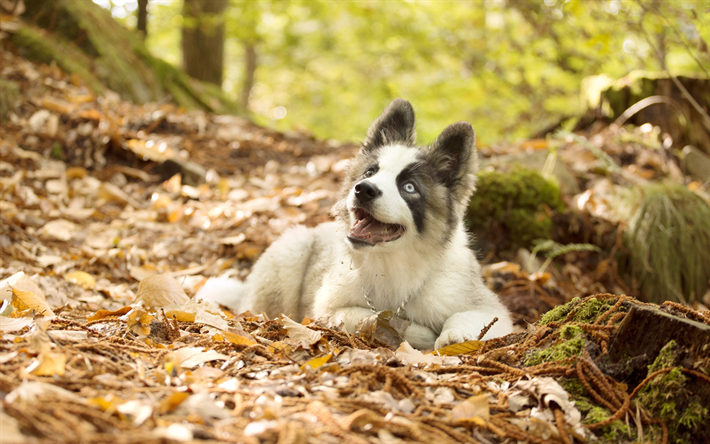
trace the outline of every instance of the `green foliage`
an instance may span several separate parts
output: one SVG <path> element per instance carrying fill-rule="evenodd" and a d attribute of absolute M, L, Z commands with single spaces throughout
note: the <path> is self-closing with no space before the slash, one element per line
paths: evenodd
<path fill-rule="evenodd" d="M 470 202 L 467 220 L 471 229 L 496 230 L 501 227 L 508 235 L 507 242 L 513 246 L 527 246 L 535 239 L 551 237 L 552 222 L 551 217 L 552 213 L 562 208 L 559 186 L 544 178 L 538 171 L 519 168 L 509 172 L 485 171 L 479 173 L 477 189 Z"/>
<path fill-rule="evenodd" d="M 670 372 L 656 376 L 641 391 L 638 396 L 639 401 L 654 415 L 665 421 L 669 428 L 669 434 L 676 443 L 689 443 L 694 442 L 693 435 L 710 420 L 709 410 L 701 404 L 699 398 L 692 393 L 687 387 L 688 380 L 679 367 L 675 367 Z M 670 341 L 662 348 L 654 362 L 648 368 L 649 375 L 658 370 L 678 365 L 679 350 L 676 341 Z"/>
<path fill-rule="evenodd" d="M 531 262 L 537 254 L 541 252 L 546 255 L 547 259 L 538 272 L 543 273 L 554 258 L 563 255 L 573 252 L 590 251 L 601 253 L 603 251 L 598 247 L 591 244 L 560 244 L 550 239 L 545 240 L 537 240 L 533 242 L 535 246 L 532 251 Z"/>
<path fill-rule="evenodd" d="M 692 302 L 702 297 L 710 277 L 710 206 L 694 193 L 682 186 L 671 184 L 652 184 L 643 188 L 643 199 L 630 222 L 624 238 L 626 245 L 630 252 L 630 270 L 637 279 L 639 287 L 651 302 L 661 303 L 666 300 Z"/>
<path fill-rule="evenodd" d="M 580 327 L 572 325 L 565 325 L 559 331 L 561 342 L 560 342 L 545 349 L 532 351 L 523 364 L 527 366 L 532 366 L 544 363 L 557 361 L 574 356 L 579 356 L 586 342 L 586 336 Z"/>
<path fill-rule="evenodd" d="M 475 125 L 480 142 L 525 136 L 577 113 L 583 105 L 578 91 L 583 78 L 604 72 L 616 79 L 635 69 L 660 70 L 651 45 L 661 45 L 671 70 L 701 70 L 686 48 L 686 44 L 706 62 L 710 15 L 700 2 L 619 2 L 574 0 L 564 1 L 406 2 L 232 1 L 225 18 L 227 32 L 225 90 L 237 99 L 244 77 L 244 43 L 255 44 L 259 64 L 250 107 L 258 120 L 285 130 L 297 125 L 313 129 L 317 136 L 343 140 L 362 139 L 370 122 L 392 98 L 399 96 L 411 100 L 418 114 L 422 141 L 431 142 L 447 124 L 465 119 Z M 181 2 L 157 1 L 150 3 L 147 45 L 153 53 L 177 65 L 180 61 Z M 278 105 L 287 108 L 287 115 L 281 120 L 272 112 Z M 121 20 L 129 24 L 132 16 Z"/>
<path fill-rule="evenodd" d="M 542 315 L 540 320 L 539 320 L 538 324 L 545 325 L 551 322 L 558 322 L 563 320 L 581 301 L 580 297 L 575 297 L 569 302 L 565 304 L 556 306 L 547 312 Z"/>
<path fill-rule="evenodd" d="M 12 110 L 14 108 L 15 102 L 20 96 L 20 89 L 16 82 L 0 78 L 0 122 L 3 121 L 8 111 Z"/>

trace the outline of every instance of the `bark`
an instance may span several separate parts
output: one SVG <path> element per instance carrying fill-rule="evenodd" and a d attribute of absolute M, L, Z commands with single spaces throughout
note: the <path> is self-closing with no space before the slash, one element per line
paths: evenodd
<path fill-rule="evenodd" d="M 183 9 L 184 24 L 182 31 L 182 45 L 184 69 L 192 77 L 221 86 L 222 82 L 223 68 L 224 38 L 224 24 L 222 16 L 227 4 L 226 0 L 184 0 Z"/>
<path fill-rule="evenodd" d="M 241 98 L 242 109 L 247 111 L 249 103 L 250 93 L 254 83 L 255 76 L 255 72 L 257 65 L 257 54 L 253 43 L 247 42 L 245 45 L 245 72 Z"/>
<path fill-rule="evenodd" d="M 27 9 L 22 16 L 22 27 L 5 40 L 23 56 L 46 64 L 55 63 L 64 71 L 79 76 L 95 94 L 103 94 L 107 88 L 117 93 L 124 99 L 139 103 L 169 100 L 188 109 L 201 109 L 222 114 L 239 113 L 238 104 L 228 98 L 220 88 L 191 78 L 179 69 L 152 55 L 138 36 L 115 21 L 107 11 L 91 1 L 41 0 L 24 0 Z"/>
<path fill-rule="evenodd" d="M 143 39 L 145 39 L 147 35 L 147 10 L 148 0 L 138 0 L 137 21 L 137 29 L 141 34 Z"/>

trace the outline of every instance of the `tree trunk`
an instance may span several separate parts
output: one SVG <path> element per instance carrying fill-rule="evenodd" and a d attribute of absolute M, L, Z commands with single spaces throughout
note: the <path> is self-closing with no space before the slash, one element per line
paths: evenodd
<path fill-rule="evenodd" d="M 183 9 L 184 22 L 182 32 L 182 44 L 184 69 L 192 77 L 221 86 L 223 70 L 224 36 L 224 23 L 222 15 L 226 7 L 227 0 L 184 0 Z"/>
<path fill-rule="evenodd" d="M 247 42 L 245 45 L 245 73 L 241 99 L 242 109 L 246 112 L 248 109 L 250 94 L 254 81 L 255 72 L 257 65 L 257 54 L 253 43 Z"/>
<path fill-rule="evenodd" d="M 147 10 L 148 0 L 138 0 L 137 19 L 137 29 L 141 34 L 142 38 L 145 40 L 147 33 Z"/>

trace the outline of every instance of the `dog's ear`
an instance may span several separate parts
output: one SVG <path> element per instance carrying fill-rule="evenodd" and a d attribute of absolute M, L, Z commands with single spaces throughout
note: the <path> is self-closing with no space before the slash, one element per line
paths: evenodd
<path fill-rule="evenodd" d="M 362 145 L 364 150 L 369 150 L 392 143 L 402 143 L 409 146 L 413 146 L 416 141 L 414 110 L 409 102 L 403 99 L 398 98 L 393 101 L 384 111 L 371 125 L 368 131 L 367 136 Z"/>
<path fill-rule="evenodd" d="M 451 190 L 457 200 L 464 203 L 470 196 L 475 188 L 476 174 L 478 167 L 477 151 L 475 145 L 475 135 L 473 127 L 467 122 L 458 122 L 447 127 L 437 138 L 430 148 L 430 159 L 436 170 L 438 179 Z"/>

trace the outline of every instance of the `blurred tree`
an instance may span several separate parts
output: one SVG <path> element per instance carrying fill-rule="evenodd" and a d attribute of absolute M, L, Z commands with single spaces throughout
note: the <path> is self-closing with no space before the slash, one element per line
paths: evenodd
<path fill-rule="evenodd" d="M 138 0 L 137 17 L 137 24 L 136 28 L 141 34 L 143 39 L 145 40 L 147 33 L 147 21 L 148 11 L 147 13 L 148 0 Z"/>
<path fill-rule="evenodd" d="M 224 21 L 222 15 L 227 5 L 227 0 L 184 0 L 183 7 L 182 48 L 184 70 L 192 77 L 221 86 L 223 77 L 224 43 Z"/>
<path fill-rule="evenodd" d="M 474 124 L 479 140 L 484 144 L 497 140 L 528 136 L 547 128 L 575 126 L 575 117 L 584 109 L 580 89 L 584 78 L 604 73 L 617 79 L 636 69 L 655 71 L 663 70 L 663 60 L 671 74 L 700 73 L 706 76 L 709 64 L 710 10 L 699 0 L 670 2 L 659 0 L 547 0 L 540 2 L 517 0 L 487 0 L 479 2 L 344 2 L 273 0 L 254 1 L 230 0 L 225 15 L 225 91 L 247 105 L 257 122 L 286 129 L 296 126 L 309 128 L 321 137 L 356 139 L 364 134 L 369 123 L 393 97 L 402 96 L 412 101 L 418 113 L 420 141 L 429 142 L 452 120 L 467 120 Z M 173 63 L 179 63 L 178 30 L 191 19 L 180 12 L 180 2 L 151 2 L 151 32 L 146 41 L 151 50 Z"/>

